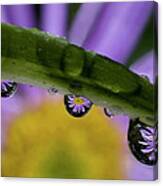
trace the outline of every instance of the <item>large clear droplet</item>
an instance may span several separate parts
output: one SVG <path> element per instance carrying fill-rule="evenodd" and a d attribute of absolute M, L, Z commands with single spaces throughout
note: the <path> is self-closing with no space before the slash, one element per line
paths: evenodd
<path fill-rule="evenodd" d="M 66 109 L 72 116 L 77 117 L 81 117 L 85 115 L 90 109 L 93 103 L 88 99 L 82 96 L 72 95 L 74 94 L 68 94 L 70 95 L 65 95 L 64 98 L 64 102 Z"/>
<path fill-rule="evenodd" d="M 1 81 L 1 97 L 3 98 L 7 98 L 12 97 L 15 93 L 17 89 L 17 83 L 12 81 L 4 80 L 6 81 Z"/>
<path fill-rule="evenodd" d="M 53 87 L 48 89 L 48 93 L 51 95 L 53 95 L 59 92 L 58 91 L 56 88 Z"/>
<path fill-rule="evenodd" d="M 153 127 L 146 126 L 145 124 L 139 121 L 139 119 L 135 119 L 137 120 L 130 120 L 130 123 L 128 133 L 128 141 L 130 149 L 133 154 L 136 158 L 136 159 L 142 163 L 147 165 L 152 166 L 156 164 L 158 159 L 158 133 L 157 126 Z"/>
<path fill-rule="evenodd" d="M 114 114 L 107 108 L 104 108 L 104 111 L 105 115 L 109 117 L 109 118 L 113 118 Z"/>

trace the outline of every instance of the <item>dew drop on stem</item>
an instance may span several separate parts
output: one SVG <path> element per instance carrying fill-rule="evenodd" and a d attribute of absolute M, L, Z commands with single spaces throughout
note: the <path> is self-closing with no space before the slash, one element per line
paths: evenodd
<path fill-rule="evenodd" d="M 114 114 L 107 108 L 104 108 L 104 111 L 105 115 L 109 117 L 109 118 L 113 118 Z"/>
<path fill-rule="evenodd" d="M 48 93 L 51 95 L 54 95 L 59 92 L 58 91 L 56 88 L 52 87 L 48 89 Z"/>
<path fill-rule="evenodd" d="M 89 111 L 93 104 L 90 100 L 85 97 L 71 94 L 69 94 L 64 96 L 64 101 L 65 107 L 69 114 L 75 117 L 81 117 L 85 115 Z"/>
<path fill-rule="evenodd" d="M 149 77 L 146 75 L 141 75 L 142 78 L 148 81 L 149 81 Z"/>
<path fill-rule="evenodd" d="M 158 155 L 158 132 L 157 125 L 154 127 L 150 127 L 139 121 L 139 119 L 134 119 L 136 120 L 130 120 L 130 122 L 128 132 L 128 142 L 130 150 L 137 160 L 144 164 L 151 166 L 155 165 L 157 163 Z"/>
<path fill-rule="evenodd" d="M 1 97 L 3 98 L 7 98 L 11 97 L 15 94 L 17 90 L 17 86 L 18 84 L 17 83 L 12 81 L 4 80 L 5 81 L 1 81 Z"/>

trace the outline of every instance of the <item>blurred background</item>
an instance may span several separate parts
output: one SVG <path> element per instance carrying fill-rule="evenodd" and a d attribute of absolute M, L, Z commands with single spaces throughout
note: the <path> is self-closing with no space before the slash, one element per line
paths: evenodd
<path fill-rule="evenodd" d="M 75 118 L 68 113 L 64 105 L 64 96 L 58 93 L 54 94 L 49 94 L 48 90 L 28 85 L 19 84 L 17 91 L 12 98 L 5 99 L 1 99 L 2 154 L 2 176 L 31 177 L 70 178 L 105 179 L 124 179 L 153 180 L 155 167 L 149 167 L 137 161 L 130 151 L 128 146 L 127 135 L 129 123 L 129 117 L 120 115 L 110 118 L 105 115 L 102 108 L 94 105 L 86 115 L 80 118 Z M 71 42 L 87 49 L 95 51 L 128 66 L 132 70 L 141 75 L 147 75 L 152 84 L 155 80 L 155 71 L 154 73 L 156 54 L 154 49 L 153 32 L 154 21 L 153 20 L 155 6 L 153 2 L 141 2 L 129 3 L 101 3 L 69 4 L 53 4 L 31 5 L 5 5 L 1 6 L 1 21 L 24 27 L 31 28 L 35 27 L 52 34 L 65 37 Z"/>

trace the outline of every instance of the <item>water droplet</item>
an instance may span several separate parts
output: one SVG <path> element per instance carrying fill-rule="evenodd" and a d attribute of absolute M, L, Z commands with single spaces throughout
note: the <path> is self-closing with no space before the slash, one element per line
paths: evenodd
<path fill-rule="evenodd" d="M 105 115 L 111 118 L 115 115 L 107 108 L 104 108 L 104 111 Z"/>
<path fill-rule="evenodd" d="M 146 75 L 141 75 L 141 77 L 148 81 L 149 81 L 149 77 Z"/>
<path fill-rule="evenodd" d="M 12 81 L 4 80 L 6 81 L 1 81 L 1 97 L 4 98 L 12 97 L 15 93 L 17 89 L 17 83 Z"/>
<path fill-rule="evenodd" d="M 72 95 L 74 94 L 68 94 L 70 95 L 65 95 L 64 98 L 64 103 L 66 107 L 66 109 L 72 116 L 77 117 L 81 117 L 85 115 L 90 109 L 93 103 L 88 99 L 82 96 Z"/>
<path fill-rule="evenodd" d="M 59 92 L 58 91 L 56 88 L 53 87 L 48 89 L 48 93 L 51 95 L 53 95 Z"/>
<path fill-rule="evenodd" d="M 145 124 L 139 121 L 139 119 L 135 119 L 137 120 L 130 120 L 130 123 L 128 133 L 128 140 L 129 146 L 131 151 L 138 161 L 139 161 L 144 164 L 151 166 L 155 165 L 157 163 L 158 155 L 158 137 L 157 126 L 153 127 L 146 126 Z"/>

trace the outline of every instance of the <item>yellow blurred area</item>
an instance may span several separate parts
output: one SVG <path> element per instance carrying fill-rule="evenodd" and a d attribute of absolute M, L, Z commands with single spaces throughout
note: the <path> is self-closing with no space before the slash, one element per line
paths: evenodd
<path fill-rule="evenodd" d="M 56 102 L 47 100 L 37 108 L 26 111 L 13 121 L 7 135 L 4 148 L 2 152 L 2 176 L 31 177 L 41 177 L 64 178 L 78 178 L 111 179 L 126 179 L 126 169 L 121 165 L 125 155 L 122 135 L 115 126 L 113 122 L 106 117 L 99 107 L 93 106 L 87 115 L 81 118 L 75 118 L 67 113 L 64 106 L 63 101 Z"/>

